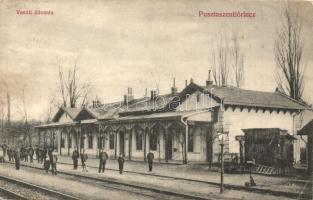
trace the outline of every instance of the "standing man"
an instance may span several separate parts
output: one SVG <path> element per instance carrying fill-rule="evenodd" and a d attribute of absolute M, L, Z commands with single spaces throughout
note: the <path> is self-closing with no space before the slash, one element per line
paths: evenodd
<path fill-rule="evenodd" d="M 10 162 L 12 159 L 12 151 L 10 146 L 7 151 L 8 157 Z"/>
<path fill-rule="evenodd" d="M 123 172 L 124 161 L 125 161 L 122 154 L 120 153 L 118 158 L 119 172 L 121 175 Z"/>
<path fill-rule="evenodd" d="M 78 162 L 79 154 L 77 150 L 74 150 L 72 154 L 73 166 L 73 168 L 75 171 L 78 167 Z"/>
<path fill-rule="evenodd" d="M 15 163 L 16 170 L 19 170 L 20 168 L 20 152 L 18 148 L 14 153 Z"/>
<path fill-rule="evenodd" d="M 99 173 L 102 171 L 103 174 L 105 170 L 106 160 L 108 159 L 108 155 L 107 153 L 103 151 L 103 148 L 99 156 L 100 158 L 99 169 Z"/>
<path fill-rule="evenodd" d="M 2 149 L 3 147 L 4 157 L 4 162 L 5 160 L 5 156 L 6 158 L 8 146 L 5 144 L 3 144 Z"/>
<path fill-rule="evenodd" d="M 36 157 L 38 164 L 40 160 L 39 157 L 39 148 L 40 147 L 36 146 L 35 151 L 35 152 Z"/>
<path fill-rule="evenodd" d="M 50 161 L 48 153 L 44 154 L 43 153 L 44 159 L 44 169 L 46 172 L 47 174 L 49 171 L 50 165 Z"/>
<path fill-rule="evenodd" d="M 81 161 L 83 169 L 82 171 L 85 172 L 83 171 L 88 172 L 87 167 L 87 162 L 86 164 L 88 157 L 84 149 L 83 148 L 83 153 L 81 155 Z"/>
<path fill-rule="evenodd" d="M 147 154 L 148 163 L 149 167 L 149 172 L 152 172 L 153 163 L 154 155 L 151 151 Z"/>
<path fill-rule="evenodd" d="M 28 153 L 30 158 L 30 162 L 33 163 L 33 161 L 34 149 L 30 146 Z"/>
<path fill-rule="evenodd" d="M 51 170 L 53 175 L 57 175 L 57 161 L 58 157 L 57 159 L 57 154 L 58 153 L 54 152 L 52 154 L 52 159 L 51 163 L 52 169 Z"/>

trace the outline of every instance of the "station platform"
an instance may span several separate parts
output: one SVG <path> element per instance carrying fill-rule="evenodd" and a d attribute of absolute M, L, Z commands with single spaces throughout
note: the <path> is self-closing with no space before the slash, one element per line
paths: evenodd
<path fill-rule="evenodd" d="M 117 160 L 109 159 L 106 164 L 106 169 L 105 173 L 98 173 L 99 159 L 91 158 L 87 159 L 87 164 L 88 172 L 82 172 L 81 163 L 79 159 L 79 166 L 78 170 L 73 170 L 73 163 L 71 157 L 65 156 L 58 156 L 58 170 L 73 173 L 84 174 L 82 175 L 114 179 L 122 181 L 127 181 L 134 182 L 137 184 L 151 185 L 151 187 L 163 187 L 178 191 L 183 190 L 192 193 L 207 194 L 209 190 L 213 193 L 219 193 L 220 173 L 217 169 L 210 169 L 208 165 L 202 164 L 192 164 L 182 165 L 166 164 L 155 162 L 153 166 L 153 172 L 148 172 L 148 164 L 144 162 L 132 161 L 125 160 L 123 176 L 118 173 L 118 165 Z M 225 197 L 240 194 L 246 197 L 256 195 L 264 199 L 260 193 L 274 194 L 275 199 L 280 199 L 281 194 L 284 200 L 289 194 L 295 197 L 296 195 L 304 192 L 306 186 L 311 181 L 293 177 L 275 177 L 253 174 L 253 178 L 257 185 L 253 187 L 246 187 L 245 183 L 249 181 L 249 174 L 224 174 L 225 193 Z M 27 165 L 35 167 L 44 168 L 35 159 L 33 163 L 25 162 L 21 162 L 22 165 Z"/>

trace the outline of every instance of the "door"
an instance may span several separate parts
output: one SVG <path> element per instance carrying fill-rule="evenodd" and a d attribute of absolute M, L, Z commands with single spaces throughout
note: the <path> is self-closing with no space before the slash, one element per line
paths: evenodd
<path fill-rule="evenodd" d="M 124 143 L 125 139 L 124 141 L 125 137 L 125 133 L 122 131 L 121 130 L 119 136 L 120 134 L 120 139 L 119 137 L 120 141 L 119 139 L 120 143 L 120 154 L 121 152 L 124 157 L 125 154 L 124 149 L 125 151 L 125 145 L 124 147 L 125 144 Z"/>

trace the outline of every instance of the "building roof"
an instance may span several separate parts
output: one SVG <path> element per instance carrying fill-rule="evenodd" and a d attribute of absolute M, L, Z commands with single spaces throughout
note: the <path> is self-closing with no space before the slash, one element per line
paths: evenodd
<path fill-rule="evenodd" d="M 286 109 L 301 110 L 310 109 L 302 103 L 298 102 L 283 94 L 279 92 L 268 92 L 248 90 L 238 88 L 233 86 L 227 87 L 223 87 L 214 86 L 206 88 L 207 92 L 211 93 L 212 96 L 217 98 L 223 101 L 225 105 L 234 105 L 245 106 L 260 107 L 273 108 Z"/>
<path fill-rule="evenodd" d="M 313 120 L 312 120 L 306 124 L 303 128 L 299 130 L 297 134 L 300 135 L 313 135 Z"/>
<path fill-rule="evenodd" d="M 57 122 L 60 118 L 64 112 L 68 114 L 71 119 L 74 120 L 80 112 L 83 109 L 79 108 L 75 108 L 65 107 L 60 107 L 58 111 L 55 115 L 52 120 L 53 122 Z"/>
<path fill-rule="evenodd" d="M 45 124 L 41 125 L 35 126 L 35 128 L 46 128 L 59 127 L 68 126 L 72 126 L 77 124 L 77 122 L 56 122 L 54 123 Z"/>
<path fill-rule="evenodd" d="M 144 115 L 130 115 L 123 117 L 121 117 L 114 121 L 121 121 L 136 120 L 153 119 L 163 119 L 167 118 L 180 117 L 191 114 L 199 112 L 197 111 L 182 111 L 180 112 L 165 112 L 155 113 Z"/>

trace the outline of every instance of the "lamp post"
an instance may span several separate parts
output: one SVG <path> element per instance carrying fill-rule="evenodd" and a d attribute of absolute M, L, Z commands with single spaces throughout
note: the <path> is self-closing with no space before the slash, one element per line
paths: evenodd
<path fill-rule="evenodd" d="M 218 137 L 221 148 L 221 163 L 220 182 L 221 180 L 220 185 L 220 193 L 223 193 L 224 189 L 224 157 L 223 159 L 224 155 L 224 134 L 223 132 L 219 134 Z"/>

